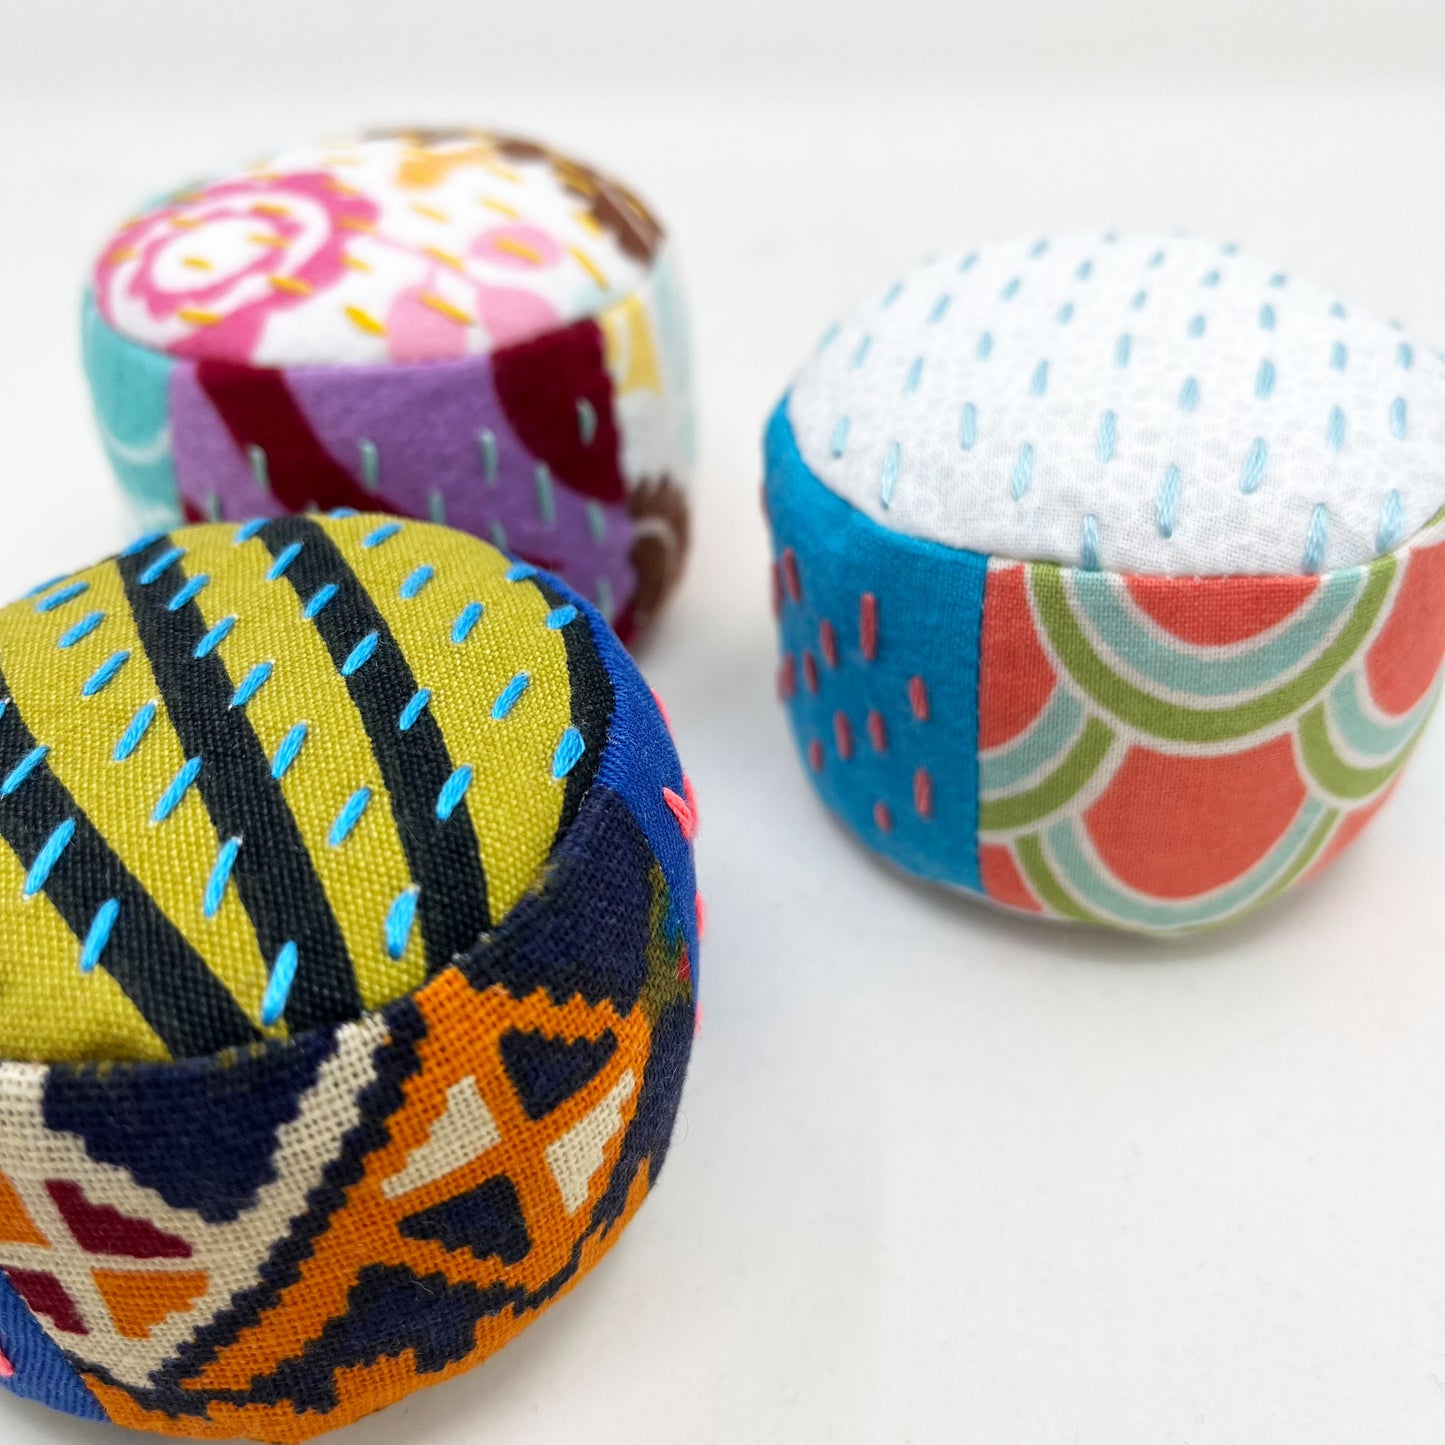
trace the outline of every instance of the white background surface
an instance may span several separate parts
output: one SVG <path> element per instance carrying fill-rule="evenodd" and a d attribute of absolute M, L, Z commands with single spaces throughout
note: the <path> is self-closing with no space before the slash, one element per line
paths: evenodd
<path fill-rule="evenodd" d="M 877 868 L 821 812 L 797 764 L 772 688 L 774 657 L 757 489 L 759 428 L 792 369 L 835 311 L 936 244 L 1091 227 L 1174 228 L 1240 241 L 1353 300 L 1445 340 L 1445 9 L 1435 0 L 1090 0 L 860 6 L 744 0 L 710 11 L 677 3 L 531 4 L 67 3 L 0 1 L 0 588 L 7 595 L 117 546 L 123 522 L 88 416 L 75 335 L 82 272 L 108 227 L 156 190 L 271 147 L 372 122 L 469 119 L 530 131 L 616 168 L 654 201 L 677 234 L 695 301 L 703 434 L 696 552 L 683 595 L 642 659 L 669 708 L 703 807 L 699 862 L 712 922 L 701 965 L 705 1019 L 668 1168 L 636 1225 L 589 1279 L 487 1366 L 350 1430 L 349 1445 L 568 1442 L 982 1441 L 992 1445 L 1407 1445 L 1445 1438 L 1445 734 L 1437 720 L 1394 803 L 1333 873 L 1249 922 L 1196 941 L 1159 945 L 1011 922 Z M 0 1399 L 6 1445 L 120 1440 L 118 1432 Z"/>

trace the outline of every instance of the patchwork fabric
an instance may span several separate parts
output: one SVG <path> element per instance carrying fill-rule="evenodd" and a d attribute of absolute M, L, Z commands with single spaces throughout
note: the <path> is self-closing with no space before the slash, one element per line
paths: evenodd
<path fill-rule="evenodd" d="M 1085 921 L 1173 931 L 1219 921 L 1267 899 L 1343 850 L 1384 802 L 1438 698 L 1445 647 L 1445 518 L 1445 513 L 1410 545 L 1367 566 L 1314 578 L 1160 579 L 996 561 L 990 565 L 984 629 L 980 712 L 980 870 L 989 897 L 1026 910 Z"/>
<path fill-rule="evenodd" d="M 481 131 L 380 136 L 345 146 L 288 152 L 252 169 L 177 193 L 122 226 L 99 257 L 83 309 L 84 354 L 104 446 L 146 527 L 347 506 L 450 523 L 568 578 L 628 638 L 651 618 L 677 580 L 688 539 L 684 490 L 693 455 L 687 333 L 671 254 L 657 222 L 631 191 L 585 166 L 529 142 Z"/>
<path fill-rule="evenodd" d="M 373 514 L 186 528 L 46 587 L 1 613 L 0 850 L 14 887 L 0 891 L 12 941 L 0 978 L 0 1351 L 12 1371 L 0 1383 L 68 1411 L 170 1435 L 300 1441 L 486 1359 L 593 1265 L 635 1212 L 664 1162 L 693 1035 L 697 926 L 691 853 L 696 808 L 657 707 L 599 615 L 559 583 L 461 534 Z"/>
<path fill-rule="evenodd" d="M 1366 560 L 1329 570 L 1317 564 L 1334 549 L 1352 555 L 1327 519 L 1314 568 L 1239 576 L 1107 570 L 1103 512 L 1080 519 L 1085 565 L 1059 565 L 1048 528 L 1086 487 L 1085 473 L 1059 476 L 1040 467 L 1061 454 L 1040 443 L 1027 484 L 971 458 L 991 414 L 969 405 L 958 424 L 956 476 L 925 466 L 932 500 L 902 505 L 905 455 L 919 456 L 939 402 L 916 399 L 931 363 L 970 378 L 1000 358 L 976 343 L 974 312 L 961 296 L 931 309 L 932 351 L 868 386 L 851 374 L 882 359 L 856 339 L 823 471 L 815 470 L 805 442 L 837 360 L 810 363 L 768 425 L 765 495 L 775 543 L 774 596 L 783 648 L 778 680 L 808 772 L 825 801 L 867 845 L 907 869 L 1032 915 L 1172 932 L 1226 921 L 1336 858 L 1386 801 L 1438 698 L 1445 655 L 1445 508 L 1408 536 L 1399 533 L 1421 497 L 1413 462 L 1401 461 L 1401 491 Z M 1229 483 L 1231 405 L 1210 413 L 1210 389 L 1199 385 L 1176 425 L 1154 424 L 1138 445 L 1188 448 L 1196 424 L 1225 436 L 1191 471 L 1201 490 L 1244 486 L 1236 502 L 1265 496 L 1260 525 L 1272 525 L 1268 489 L 1302 483 L 1281 461 L 1310 455 L 1291 425 L 1310 405 L 1297 395 L 1274 417 L 1262 470 Z M 1132 494 L 1133 530 L 1155 529 L 1140 553 L 1164 557 L 1182 511 L 1160 508 L 1157 480 L 1125 455 L 1095 460 L 1110 471 L 1108 508 Z M 882 492 L 863 502 L 849 477 L 858 415 L 901 438 L 881 455 Z M 1030 505 L 1039 508 L 1038 555 L 996 555 L 936 539 L 995 537 L 997 514 L 1018 503 L 1009 526 L 1026 532 Z M 1044 437 L 1074 416 L 1068 396 L 1051 406 L 1052 369 L 1026 387 Z M 1270 297 L 1314 295 L 1266 270 L 1258 288 L 1266 333 L 1283 332 L 1289 314 Z M 1190 317 L 1169 349 L 1151 331 L 1150 373 L 1190 363 L 1200 331 Z M 1341 479 L 1382 463 L 1380 448 L 1348 432 L 1338 440 Z M 1110 326 L 1156 301 L 1169 313 L 1204 302 L 1167 291 L 1163 262 L 1142 304 L 1129 297 Z M 1407 411 L 1424 442 L 1445 426 L 1445 409 L 1421 392 Z M 884 317 L 912 293 L 914 277 L 878 304 Z M 1389 469 L 1378 472 L 1375 492 L 1394 496 Z M 996 421 L 1016 430 L 1021 414 L 1016 406 Z M 1133 256 L 1145 243 L 1101 241 Z M 1419 368 L 1390 353 L 1402 379 Z M 987 315 L 1007 301 L 987 292 Z"/>

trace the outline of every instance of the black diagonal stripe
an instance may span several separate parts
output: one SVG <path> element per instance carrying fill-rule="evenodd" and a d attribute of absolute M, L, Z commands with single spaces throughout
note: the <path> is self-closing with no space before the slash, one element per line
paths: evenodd
<path fill-rule="evenodd" d="M 113 897 L 121 906 L 99 964 L 111 975 L 175 1058 L 201 1057 L 225 1047 L 245 1044 L 260 1037 L 239 1005 L 106 842 L 47 764 L 42 761 L 8 797 L 0 797 L 0 834 L 28 871 L 53 830 L 67 819 L 75 821 L 75 834 L 47 878 L 44 892 L 79 940 L 84 940 L 100 906 Z M 22 718 L 19 700 L 12 696 L 0 716 L 0 779 L 5 776 L 38 745 Z M 0 698 L 11 694 L 0 676 Z"/>
<path fill-rule="evenodd" d="M 203 760 L 196 783 L 220 838 L 242 838 L 233 873 L 239 896 L 251 919 L 264 957 L 270 962 L 288 940 L 296 943 L 300 961 L 283 1016 L 293 1031 L 358 1017 L 363 1006 L 347 948 L 301 834 L 244 708 L 230 708 L 233 686 L 218 650 L 198 659 L 192 654 L 208 628 L 194 600 L 173 612 L 166 605 L 176 589 L 174 575 L 145 586 L 138 581 L 153 550 L 117 559 L 137 630 L 186 758 Z"/>
<path fill-rule="evenodd" d="M 449 965 L 454 956 L 471 948 L 491 924 L 486 880 L 477 840 L 467 808 L 459 806 L 445 823 L 435 817 L 436 798 L 455 767 L 437 722 L 427 708 L 404 733 L 398 718 L 417 690 L 417 681 L 387 622 L 324 528 L 305 516 L 287 516 L 270 522 L 259 534 L 274 556 L 296 541 L 303 547 L 284 575 L 304 603 L 329 583 L 339 590 L 313 620 L 338 670 L 360 640 L 375 631 L 379 640 L 372 658 L 345 680 L 369 738 L 390 798 L 397 829 L 415 884 L 419 886 L 418 915 L 430 974 Z"/>
<path fill-rule="evenodd" d="M 584 739 L 585 751 L 566 779 L 566 791 L 556 836 L 558 840 L 573 822 L 595 778 L 605 747 L 616 701 L 612 681 L 595 644 L 588 624 L 581 615 L 563 629 L 569 675 L 572 723 Z M 580 598 L 560 590 L 551 578 L 539 574 L 531 578 L 553 609 L 569 604 L 581 607 Z"/>

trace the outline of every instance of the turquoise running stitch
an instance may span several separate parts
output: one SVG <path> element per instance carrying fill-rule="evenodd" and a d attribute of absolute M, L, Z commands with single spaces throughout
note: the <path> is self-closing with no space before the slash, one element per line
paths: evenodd
<path fill-rule="evenodd" d="M 151 821 L 158 824 L 168 819 L 179 805 L 201 771 L 202 760 L 199 756 L 186 761 L 166 789 L 156 804 L 151 817 Z"/>
<path fill-rule="evenodd" d="M 273 779 L 280 780 L 293 764 L 309 732 L 309 725 L 304 720 L 295 724 L 288 732 L 279 745 L 271 766 L 271 775 Z"/>
<path fill-rule="evenodd" d="M 24 897 L 32 897 L 44 887 L 50 874 L 73 837 L 76 829 L 75 820 L 67 818 L 52 831 L 29 869 L 23 887 Z"/>
<path fill-rule="evenodd" d="M 58 640 L 58 646 L 63 649 L 68 649 L 88 637 L 105 619 L 106 614 L 101 611 L 93 611 L 64 632 Z"/>
<path fill-rule="evenodd" d="M 287 940 L 279 950 L 262 1000 L 261 1019 L 263 1024 L 268 1027 L 274 1026 L 280 1019 L 285 1009 L 298 967 L 299 957 L 296 942 Z"/>
<path fill-rule="evenodd" d="M 113 754 L 113 762 L 124 762 L 135 750 L 151 725 L 157 710 L 157 702 L 149 701 L 140 707 L 117 742 Z"/>
<path fill-rule="evenodd" d="M 398 961 L 405 953 L 413 928 L 420 888 L 413 884 L 395 898 L 389 908 L 385 923 L 386 950 L 390 958 Z"/>
<path fill-rule="evenodd" d="M 240 837 L 232 837 L 225 842 L 218 851 L 217 857 L 208 878 L 203 898 L 203 911 L 206 918 L 213 919 L 219 911 L 241 844 Z"/>
<path fill-rule="evenodd" d="M 83 974 L 89 974 L 97 966 L 109 940 L 120 911 L 118 899 L 110 898 L 100 905 L 94 916 L 83 943 L 80 961 L 80 969 Z"/>

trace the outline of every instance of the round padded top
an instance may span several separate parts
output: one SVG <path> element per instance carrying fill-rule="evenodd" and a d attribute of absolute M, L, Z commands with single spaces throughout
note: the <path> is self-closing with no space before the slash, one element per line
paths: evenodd
<path fill-rule="evenodd" d="M 530 888 L 577 813 L 606 745 L 612 686 L 585 612 L 543 575 L 470 536 L 436 526 L 355 513 L 183 528 L 46 586 L 0 611 L 0 927 L 7 943 L 0 971 L 0 1059 L 180 1059 L 354 1018 L 412 992 L 503 920 Z"/>
<path fill-rule="evenodd" d="M 255 166 L 175 193 L 124 224 L 106 244 L 92 275 L 97 305 L 111 327 L 133 341 L 174 355 L 274 367 L 446 360 L 514 344 L 594 314 L 638 288 L 662 239 L 659 225 L 631 191 L 586 166 L 527 141 L 481 132 L 394 134 L 341 145 L 288 151 Z"/>
<path fill-rule="evenodd" d="M 990 554 L 1146 574 L 1209 575 L 1317 572 L 1359 565 L 1407 540 L 1445 506 L 1445 361 L 1403 332 L 1235 249 L 1188 238 L 1082 236 L 992 246 L 933 259 L 858 307 L 830 332 L 797 377 L 786 405 L 802 458 L 823 483 L 881 525 L 906 535 Z"/>

